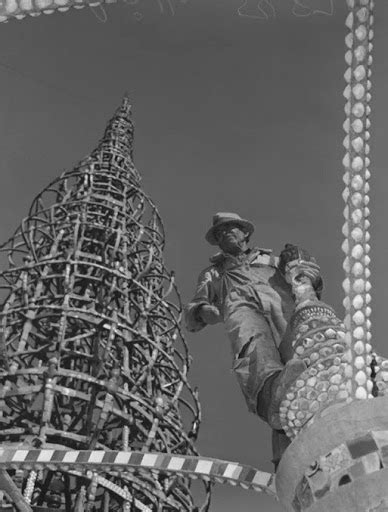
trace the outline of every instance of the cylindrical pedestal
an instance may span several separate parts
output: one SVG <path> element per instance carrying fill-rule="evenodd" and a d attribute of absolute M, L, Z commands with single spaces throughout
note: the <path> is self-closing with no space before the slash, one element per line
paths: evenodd
<path fill-rule="evenodd" d="M 388 396 L 353 402 L 347 405 L 339 404 L 326 409 L 309 428 L 301 432 L 284 453 L 276 475 L 276 487 L 279 498 L 286 510 L 292 512 L 388 512 Z"/>

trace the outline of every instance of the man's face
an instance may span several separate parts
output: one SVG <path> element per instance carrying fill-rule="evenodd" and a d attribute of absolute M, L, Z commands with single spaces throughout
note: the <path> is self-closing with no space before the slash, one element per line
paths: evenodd
<path fill-rule="evenodd" d="M 245 231 L 243 231 L 239 225 L 234 223 L 226 223 L 219 227 L 216 231 L 215 236 L 220 249 L 227 253 L 234 253 L 240 250 L 245 248 L 246 240 L 249 234 Z"/>

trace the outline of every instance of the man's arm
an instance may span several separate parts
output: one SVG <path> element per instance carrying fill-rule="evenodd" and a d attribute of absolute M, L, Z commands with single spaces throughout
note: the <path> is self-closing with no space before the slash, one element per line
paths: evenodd
<path fill-rule="evenodd" d="M 293 275 L 299 278 L 308 278 L 310 281 L 319 300 L 321 296 L 323 287 L 323 282 L 319 265 L 317 263 L 316 259 L 309 254 L 306 250 L 292 244 L 287 244 L 280 255 L 278 268 L 279 268 L 285 276 L 291 268 L 294 267 Z"/>
<path fill-rule="evenodd" d="M 187 329 L 192 332 L 198 331 L 205 327 L 208 324 L 214 324 L 222 321 L 219 309 L 215 305 L 216 293 L 214 281 L 214 271 L 212 267 L 209 268 L 204 270 L 199 276 L 195 294 L 191 302 L 187 304 L 184 314 L 185 314 L 185 321 Z"/>

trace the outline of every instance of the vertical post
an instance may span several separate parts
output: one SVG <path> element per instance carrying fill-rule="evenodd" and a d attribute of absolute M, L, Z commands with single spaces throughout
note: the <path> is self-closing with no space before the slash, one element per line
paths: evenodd
<path fill-rule="evenodd" d="M 343 197 L 345 202 L 343 234 L 345 238 L 342 248 L 346 256 L 343 265 L 346 275 L 343 285 L 346 296 L 343 302 L 345 309 L 346 340 L 351 348 L 352 362 L 353 396 L 357 399 L 365 399 L 371 397 L 372 383 L 370 376 L 371 350 L 371 324 L 370 320 L 371 310 L 370 306 L 371 296 L 370 272 L 369 268 L 370 260 L 369 207 L 369 156 L 370 148 L 369 143 L 371 84 L 370 78 L 372 61 L 373 17 L 374 0 L 347 0 L 349 12 L 346 22 L 349 32 L 345 38 L 346 48 L 345 61 L 348 66 L 345 73 L 346 87 L 344 91 L 346 120 L 343 126 L 346 133 L 344 144 L 346 151 L 343 161 L 345 186 Z"/>

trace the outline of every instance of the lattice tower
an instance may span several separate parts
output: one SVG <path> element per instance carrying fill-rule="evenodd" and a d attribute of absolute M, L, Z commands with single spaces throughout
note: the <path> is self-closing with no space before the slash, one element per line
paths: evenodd
<path fill-rule="evenodd" d="M 181 305 L 172 274 L 167 271 L 163 261 L 164 234 L 161 220 L 156 208 L 140 186 L 140 178 L 133 162 L 133 126 L 129 101 L 126 97 L 107 127 L 98 147 L 72 170 L 65 172 L 36 197 L 27 216 L 13 236 L 0 250 L 8 257 L 8 267 L 0 275 L 3 303 L 0 315 L 1 332 L 0 417 L 0 441 L 3 448 L 23 447 L 33 449 L 132 451 L 197 455 L 194 445 L 200 421 L 199 400 L 187 381 L 189 357 L 180 326 Z M 187 478 L 179 475 L 157 474 L 130 467 L 121 472 L 115 470 L 98 473 L 81 469 L 62 471 L 42 465 L 41 470 L 16 470 L 12 478 L 33 508 L 40 511 L 55 508 L 68 511 L 117 510 L 187 511 L 195 508 Z M 207 493 L 201 511 L 208 508 L 209 497 Z"/>

